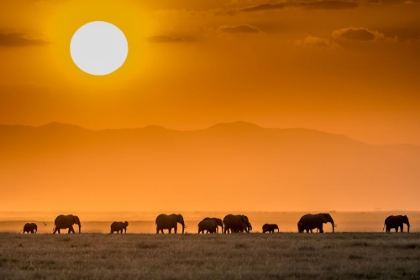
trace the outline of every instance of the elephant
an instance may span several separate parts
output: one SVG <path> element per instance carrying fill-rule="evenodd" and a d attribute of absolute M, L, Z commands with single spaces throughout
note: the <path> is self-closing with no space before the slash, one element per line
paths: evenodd
<path fill-rule="evenodd" d="M 113 222 L 110 227 L 111 227 L 111 231 L 110 232 L 111 234 L 115 232 L 120 233 L 122 234 L 124 229 L 124 233 L 126 233 L 127 226 L 130 224 L 126 221 L 124 222 Z"/>
<path fill-rule="evenodd" d="M 217 234 L 218 232 L 218 227 L 220 226 L 222 229 L 222 233 L 223 231 L 223 223 L 222 219 L 213 217 L 214 218 L 206 217 L 207 218 L 203 219 L 203 221 L 206 220 L 212 220 L 217 224 L 216 229 Z"/>
<path fill-rule="evenodd" d="M 334 234 L 334 228 L 335 226 L 334 221 L 330 215 L 331 214 L 325 213 L 320 213 L 318 214 L 307 214 L 301 217 L 297 224 L 299 233 L 303 233 L 306 230 L 307 233 L 312 230 L 316 228 L 319 230 L 319 233 L 323 233 L 323 224 L 326 223 L 330 222 L 332 225 L 332 231 Z"/>
<path fill-rule="evenodd" d="M 264 224 L 262 227 L 262 232 L 265 233 L 267 232 L 274 233 L 276 228 L 279 233 L 279 228 L 277 224 Z"/>
<path fill-rule="evenodd" d="M 26 223 L 23 228 L 23 233 L 27 232 L 28 234 L 31 233 L 31 234 L 36 233 L 38 228 L 36 224 L 34 223 Z"/>
<path fill-rule="evenodd" d="M 163 214 L 161 214 L 157 216 L 156 221 L 156 234 L 158 234 L 160 230 L 162 234 L 164 234 L 163 230 L 168 228 L 168 233 L 170 234 L 173 227 L 175 235 L 177 232 L 177 223 L 180 223 L 182 226 L 182 233 L 184 233 L 184 229 L 186 228 L 183 217 L 181 214 L 173 214 L 169 215 Z"/>
<path fill-rule="evenodd" d="M 55 226 L 53 232 L 54 235 L 57 231 L 60 235 L 60 229 L 68 229 L 68 233 L 75 233 L 75 232 L 72 225 L 77 224 L 79 228 L 79 235 L 81 232 L 81 225 L 80 220 L 78 216 L 73 215 L 69 214 L 71 215 L 59 215 L 55 220 Z"/>
<path fill-rule="evenodd" d="M 406 224 L 407 226 L 407 231 L 408 233 L 410 229 L 410 225 L 408 217 L 405 215 L 399 215 L 395 216 L 391 215 L 385 219 L 383 231 L 386 226 L 386 232 L 390 232 L 391 229 L 395 229 L 396 232 L 398 232 L 398 228 L 400 228 L 400 231 L 403 232 L 403 224 Z"/>
<path fill-rule="evenodd" d="M 243 224 L 239 227 L 236 227 L 230 230 L 230 232 L 236 233 L 241 232 L 250 232 L 252 230 L 252 226 L 250 224 L 248 225 L 245 223 L 241 223 Z"/>
<path fill-rule="evenodd" d="M 224 233 L 231 232 L 241 232 L 245 231 L 248 232 L 252 230 L 252 226 L 249 221 L 248 217 L 244 215 L 235 215 L 229 214 L 224 217 L 223 221 L 224 227 Z"/>
<path fill-rule="evenodd" d="M 207 233 L 216 233 L 217 231 L 218 225 L 216 221 L 212 219 L 208 218 L 206 218 L 204 219 L 198 223 L 198 234 L 203 233 L 204 235 L 204 231 L 207 231 Z"/>

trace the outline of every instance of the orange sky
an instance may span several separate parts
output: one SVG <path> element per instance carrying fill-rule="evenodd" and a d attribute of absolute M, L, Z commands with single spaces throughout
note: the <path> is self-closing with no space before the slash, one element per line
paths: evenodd
<path fill-rule="evenodd" d="M 93 129 L 135 127 L 155 124 L 177 129 L 203 128 L 222 121 L 244 120 L 271 127 L 304 127 L 344 134 L 369 143 L 420 143 L 419 131 L 420 81 L 420 6 L 418 1 L 297 1 L 232 0 L 130 1 L 86 1 L 21 0 L 2 2 L 0 12 L 0 123 L 38 125 L 54 121 L 76 124 Z M 72 62 L 69 53 L 69 43 L 72 35 L 81 25 L 94 20 L 110 21 L 121 28 L 128 38 L 130 51 L 125 65 L 112 75 L 101 77 L 90 76 L 79 70 Z"/>
<path fill-rule="evenodd" d="M 420 2 L 416 0 L 343 1 L 339 0 L 300 1 L 240 0 L 144 0 L 94 1 L 74 0 L 20 0 L 1 2 L 0 8 L 0 124 L 9 125 L 15 124 L 39 126 L 52 122 L 69 123 L 92 129 L 144 127 L 151 124 L 179 130 L 202 129 L 221 122 L 246 121 L 266 127 L 289 128 L 302 127 L 343 135 L 370 144 L 420 144 Z M 69 49 L 70 40 L 75 31 L 85 23 L 97 20 L 108 21 L 118 26 L 126 35 L 129 45 L 129 53 L 126 63 L 115 73 L 102 77 L 91 76 L 78 69 L 71 60 Z"/>

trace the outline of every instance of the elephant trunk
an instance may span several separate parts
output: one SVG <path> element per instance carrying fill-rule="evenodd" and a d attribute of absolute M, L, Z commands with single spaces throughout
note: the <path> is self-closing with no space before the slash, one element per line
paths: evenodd
<path fill-rule="evenodd" d="M 334 229 L 335 227 L 334 221 L 331 222 L 332 226 L 332 233 L 334 233 Z"/>
<path fill-rule="evenodd" d="M 182 227 L 182 234 L 184 234 L 184 230 L 186 226 L 185 226 L 184 222 L 181 223 Z"/>
<path fill-rule="evenodd" d="M 79 235 L 81 232 L 81 223 L 78 223 L 79 231 Z"/>
<path fill-rule="evenodd" d="M 410 232 L 410 223 L 407 223 L 407 232 Z"/>

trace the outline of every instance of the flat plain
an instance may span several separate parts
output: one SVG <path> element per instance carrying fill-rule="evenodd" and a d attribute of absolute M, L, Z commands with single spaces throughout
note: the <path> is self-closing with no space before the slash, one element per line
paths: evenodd
<path fill-rule="evenodd" d="M 172 279 L 420 279 L 420 233 L 340 233 L 310 234 L 286 233 L 264 234 L 258 233 L 199 235 L 195 234 L 173 235 L 137 234 L 127 234 L 119 235 L 87 233 L 68 235 L 0 233 L 0 279 Z"/>

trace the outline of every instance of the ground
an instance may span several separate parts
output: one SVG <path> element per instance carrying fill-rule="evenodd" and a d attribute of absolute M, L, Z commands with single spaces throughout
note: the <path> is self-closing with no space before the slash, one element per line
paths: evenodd
<path fill-rule="evenodd" d="M 353 233 L 299 234 L 295 233 L 211 235 L 186 234 L 180 235 L 128 234 L 124 235 L 96 234 L 80 234 L 67 235 L 37 234 L 29 235 L 6 233 L 0 233 L 0 279 L 181 279 L 385 279 L 420 279 L 420 233 Z"/>

